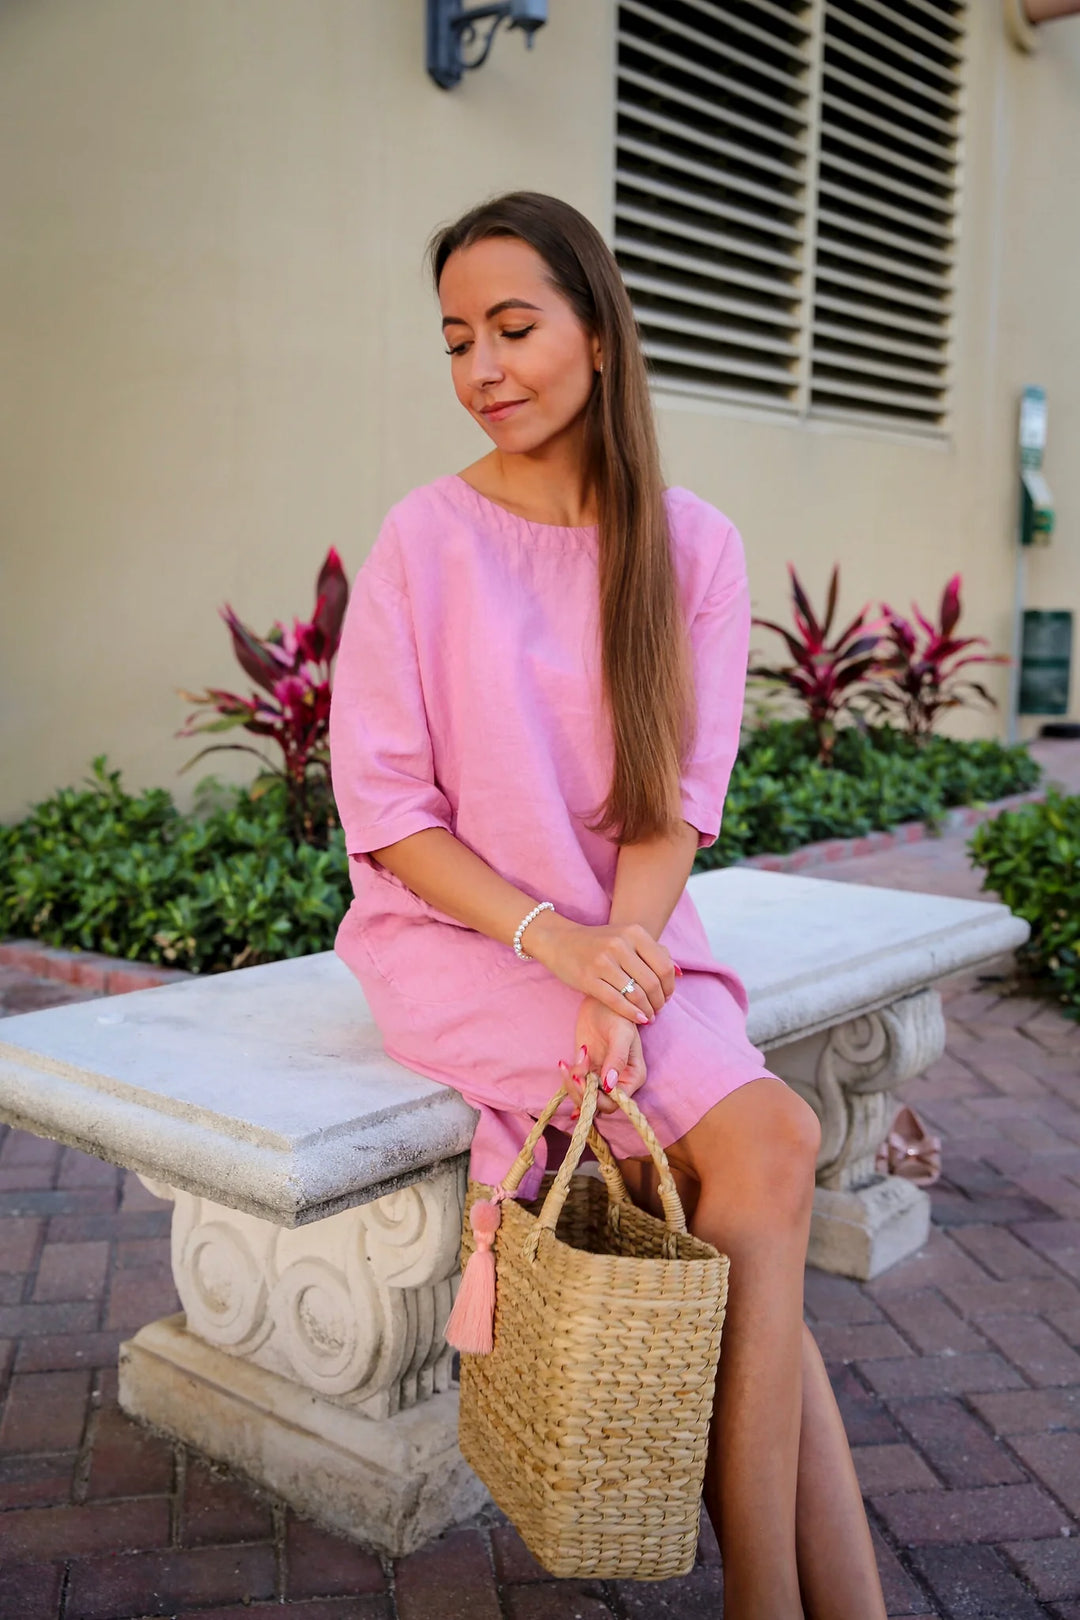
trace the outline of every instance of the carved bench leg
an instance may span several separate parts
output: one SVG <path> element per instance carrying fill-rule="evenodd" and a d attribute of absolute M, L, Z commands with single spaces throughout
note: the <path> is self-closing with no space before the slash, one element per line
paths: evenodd
<path fill-rule="evenodd" d="M 173 1199 L 172 1262 L 184 1313 L 151 1323 L 120 1348 L 120 1402 L 126 1411 L 248 1475 L 317 1521 L 399 1557 L 478 1509 L 488 1497 L 457 1449 L 457 1393 L 443 1331 L 455 1291 L 466 1171 L 462 1160 L 399 1192 L 292 1230 L 149 1181 L 153 1192 Z"/>
<path fill-rule="evenodd" d="M 770 1067 L 812 1104 L 822 1123 L 822 1136 L 808 1262 L 828 1271 L 866 1281 L 921 1247 L 929 1234 L 930 1202 L 926 1192 L 902 1178 L 875 1173 L 874 1153 L 885 1137 L 897 1107 L 895 1087 L 916 1076 L 943 1054 L 945 1026 L 938 993 L 925 989 L 871 1013 L 769 1052 Z"/>

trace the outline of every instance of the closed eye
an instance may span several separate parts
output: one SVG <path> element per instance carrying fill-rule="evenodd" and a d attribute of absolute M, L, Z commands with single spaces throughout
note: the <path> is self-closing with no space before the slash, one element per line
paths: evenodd
<path fill-rule="evenodd" d="M 520 340 L 526 336 L 535 329 L 535 322 L 521 328 L 504 330 L 498 335 L 513 340 Z M 445 351 L 451 357 L 459 356 L 465 353 L 469 346 L 469 340 L 465 340 L 456 345 L 449 346 Z"/>

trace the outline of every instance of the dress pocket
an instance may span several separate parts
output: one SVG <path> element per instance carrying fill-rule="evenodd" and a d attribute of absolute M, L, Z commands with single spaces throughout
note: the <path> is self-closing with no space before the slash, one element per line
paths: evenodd
<path fill-rule="evenodd" d="M 522 968 L 511 949 L 441 914 L 408 889 L 399 879 L 368 862 L 354 877 L 356 935 L 374 967 L 399 995 L 422 1004 L 471 1003 Z"/>

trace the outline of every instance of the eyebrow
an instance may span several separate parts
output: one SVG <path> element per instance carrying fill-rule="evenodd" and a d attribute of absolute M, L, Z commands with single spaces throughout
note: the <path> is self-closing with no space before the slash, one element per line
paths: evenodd
<path fill-rule="evenodd" d="M 485 313 L 485 320 L 492 320 L 499 314 L 509 309 L 523 309 L 541 312 L 540 307 L 518 298 L 508 298 L 493 305 Z M 445 316 L 442 321 L 443 329 L 452 324 L 468 325 L 469 323 L 459 317 Z"/>

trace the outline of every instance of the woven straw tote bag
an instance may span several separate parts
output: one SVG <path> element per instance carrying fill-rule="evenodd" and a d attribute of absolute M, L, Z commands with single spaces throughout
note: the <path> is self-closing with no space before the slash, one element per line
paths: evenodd
<path fill-rule="evenodd" d="M 638 1130 L 658 1170 L 664 1221 L 634 1206 L 608 1144 L 592 1126 L 597 1104 L 597 1076 L 588 1075 L 580 1116 L 563 1163 L 531 1205 L 506 1198 L 494 1238 L 495 1298 L 492 1352 L 461 1355 L 460 1443 L 462 1452 L 540 1563 L 555 1576 L 660 1580 L 689 1572 L 695 1560 L 706 1453 L 727 1291 L 728 1259 L 689 1232 L 664 1151 L 633 1099 L 617 1089 L 610 1094 Z M 561 1088 L 542 1113 L 503 1184 L 506 1193 L 514 1192 L 533 1160 L 536 1144 L 566 1093 Z M 475 1201 L 491 1199 L 494 1189 L 469 1182 L 462 1256 L 465 1264 L 476 1246 L 469 1214 Z M 587 1140 L 602 1174 L 574 1175 Z"/>

